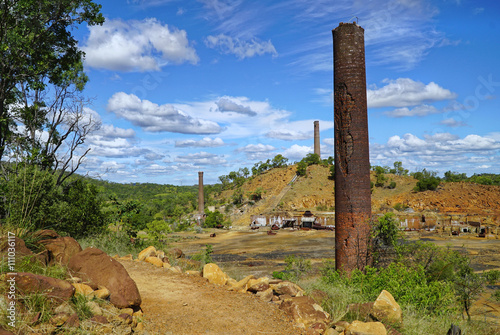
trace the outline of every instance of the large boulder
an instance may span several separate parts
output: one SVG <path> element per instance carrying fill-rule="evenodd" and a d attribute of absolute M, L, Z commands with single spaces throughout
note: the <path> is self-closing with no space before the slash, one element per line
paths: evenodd
<path fill-rule="evenodd" d="M 256 292 L 265 291 L 269 289 L 269 278 L 265 277 L 260 277 L 262 278 L 254 279 L 250 279 L 248 282 L 248 291 L 252 292 Z"/>
<path fill-rule="evenodd" d="M 375 301 L 372 308 L 372 314 L 377 320 L 390 323 L 402 323 L 402 311 L 399 305 L 388 291 L 383 290 Z"/>
<path fill-rule="evenodd" d="M 15 256 L 16 258 L 21 257 L 35 255 L 30 249 L 26 247 L 24 240 L 21 239 L 16 236 L 12 239 L 4 238 L 2 243 L 0 245 L 0 254 L 4 254 L 10 257 Z"/>
<path fill-rule="evenodd" d="M 61 237 L 53 239 L 44 239 L 39 242 L 48 250 L 49 254 L 49 264 L 56 262 L 62 264 L 67 265 L 72 256 L 83 250 L 80 245 L 74 238 L 70 237 Z"/>
<path fill-rule="evenodd" d="M 138 255 L 138 260 L 143 261 L 147 258 L 150 257 L 156 257 L 156 249 L 154 246 L 150 246 L 145 249 L 141 251 Z"/>
<path fill-rule="evenodd" d="M 292 297 L 285 300 L 283 302 L 279 307 L 294 320 L 300 326 L 306 329 L 314 325 L 320 324 L 324 324 L 325 326 L 330 322 L 330 318 L 329 314 L 324 311 L 311 297 L 305 296 L 298 297 Z"/>
<path fill-rule="evenodd" d="M 388 335 L 385 326 L 380 322 L 370 322 L 354 321 L 346 328 L 345 333 L 347 335 Z"/>
<path fill-rule="evenodd" d="M 71 284 L 63 280 L 30 273 L 17 273 L 16 275 L 10 274 L 6 277 L 10 277 L 14 276 L 17 290 L 22 294 L 40 293 L 46 295 L 51 300 L 55 302 L 67 301 L 73 296 L 75 289 Z"/>
<path fill-rule="evenodd" d="M 73 274 L 83 279 L 91 281 L 94 285 L 106 287 L 110 293 L 110 302 L 118 308 L 124 308 L 128 307 L 137 308 L 141 305 L 141 298 L 139 292 L 135 283 L 129 275 L 123 265 L 102 251 L 96 248 L 89 247 L 73 256 L 67 266 Z"/>
<path fill-rule="evenodd" d="M 222 285 L 222 286 L 226 284 L 228 280 L 228 275 L 223 272 L 215 263 L 209 263 L 204 266 L 203 271 L 203 277 L 208 279 L 210 283 L 218 285 Z"/>

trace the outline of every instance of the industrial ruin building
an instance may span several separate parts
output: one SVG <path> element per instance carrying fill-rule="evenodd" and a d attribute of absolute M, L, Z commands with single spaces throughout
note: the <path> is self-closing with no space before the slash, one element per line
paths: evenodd
<path fill-rule="evenodd" d="M 334 106 L 335 172 L 335 207 L 336 211 L 335 220 L 336 231 L 335 240 L 336 268 L 349 273 L 354 269 L 363 269 L 369 260 L 368 249 L 370 238 L 371 200 L 368 126 L 367 111 L 366 84 L 364 40 L 364 29 L 356 23 L 340 23 L 338 27 L 332 31 L 333 37 L 334 71 Z"/>

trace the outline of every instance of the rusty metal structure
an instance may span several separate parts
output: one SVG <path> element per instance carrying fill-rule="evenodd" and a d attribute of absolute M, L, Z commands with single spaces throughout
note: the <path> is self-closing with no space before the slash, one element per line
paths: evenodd
<path fill-rule="evenodd" d="M 341 23 L 332 31 L 333 39 L 334 69 L 334 114 L 335 166 L 335 223 L 336 229 L 335 240 L 336 268 L 349 273 L 354 269 L 363 269 L 368 263 L 370 259 L 369 255 L 371 206 L 369 147 L 367 108 L 364 39 L 364 29 L 356 23 Z"/>
<path fill-rule="evenodd" d="M 198 184 L 199 188 L 198 195 L 198 213 L 201 215 L 205 214 L 204 213 L 204 196 L 203 177 L 203 172 L 199 171 L 201 172 L 198 172 L 199 180 Z"/>
<path fill-rule="evenodd" d="M 319 125 L 319 121 L 314 121 L 314 154 L 317 154 L 321 159 L 320 146 L 320 140 Z"/>

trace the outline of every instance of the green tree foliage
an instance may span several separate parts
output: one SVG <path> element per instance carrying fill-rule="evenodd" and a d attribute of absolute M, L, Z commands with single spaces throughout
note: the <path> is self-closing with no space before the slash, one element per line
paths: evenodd
<path fill-rule="evenodd" d="M 280 154 L 278 154 L 272 159 L 271 163 L 271 167 L 274 168 L 279 168 L 286 167 L 289 160 Z"/>
<path fill-rule="evenodd" d="M 2 221 L 17 227 L 25 227 L 32 230 L 51 228 L 78 238 L 95 233 L 105 228 L 108 222 L 107 218 L 101 210 L 102 201 L 98 194 L 97 188 L 82 179 L 69 179 L 59 187 L 56 183 L 56 178 L 46 170 L 42 172 L 37 166 L 28 166 L 22 169 L 18 169 L 18 174 L 12 174 L 4 186 L 6 196 L 2 204 L 4 211 Z"/>
<path fill-rule="evenodd" d="M 456 182 L 463 181 L 467 180 L 467 177 L 465 173 L 461 173 L 449 171 L 448 171 L 444 173 L 444 181 L 449 182 Z"/>
<path fill-rule="evenodd" d="M 309 153 L 297 164 L 297 172 L 296 170 L 297 175 L 301 176 L 305 176 L 306 174 L 307 168 L 308 166 L 316 164 L 317 165 L 321 164 L 321 160 L 319 154 Z"/>
<path fill-rule="evenodd" d="M 218 226 L 224 225 L 228 225 L 227 224 L 224 219 L 224 215 L 218 211 L 217 210 L 213 212 L 209 210 L 205 211 L 206 216 L 204 226 L 208 228 L 214 228 Z"/>
<path fill-rule="evenodd" d="M 437 172 L 432 171 L 428 171 L 425 169 L 421 170 L 423 171 L 419 171 L 412 174 L 413 177 L 418 180 L 417 184 L 414 189 L 417 192 L 429 190 L 436 190 L 440 183 L 440 179 L 441 178 L 437 177 Z"/>
<path fill-rule="evenodd" d="M 394 168 L 389 170 L 390 173 L 400 176 L 404 176 L 408 175 L 409 170 L 403 168 L 402 163 L 401 161 L 397 161 L 393 163 Z"/>
<path fill-rule="evenodd" d="M 243 202 L 244 196 L 243 192 L 241 188 L 239 188 L 235 190 L 232 196 L 232 198 L 233 204 L 238 205 L 242 204 Z"/>
<path fill-rule="evenodd" d="M 329 169 L 330 173 L 330 176 L 329 174 L 328 179 L 333 180 L 335 180 L 335 165 L 331 165 Z"/>
<path fill-rule="evenodd" d="M 39 0 L 4 0 L 0 5 L 0 149 L 0 160 L 2 159 L 7 145 L 12 139 L 14 122 L 11 108 L 23 102 L 19 100 L 22 90 L 36 90 L 43 89 L 48 81 L 57 86 L 65 81 L 67 73 L 81 66 L 83 53 L 78 47 L 78 41 L 71 35 L 71 30 L 79 24 L 84 23 L 90 25 L 101 24 L 105 21 L 100 11 L 101 6 L 89 0 L 63 1 Z"/>
<path fill-rule="evenodd" d="M 257 189 L 252 192 L 249 193 L 249 198 L 254 201 L 258 201 L 262 199 L 263 192 L 264 193 L 265 193 L 264 189 L 262 187 L 258 187 Z"/>
<path fill-rule="evenodd" d="M 386 171 L 386 169 L 380 166 L 373 166 L 372 169 L 375 173 L 376 178 L 375 187 L 383 187 L 387 178 L 385 175 Z"/>

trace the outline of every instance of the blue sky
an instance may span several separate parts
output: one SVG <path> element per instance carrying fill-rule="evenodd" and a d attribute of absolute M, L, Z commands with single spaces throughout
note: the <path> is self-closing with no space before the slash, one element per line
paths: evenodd
<path fill-rule="evenodd" d="M 281 1 L 213 0 L 188 1 L 172 0 L 101 1 L 105 21 L 104 26 L 90 27 L 82 26 L 73 32 L 86 53 L 85 68 L 90 80 L 84 93 L 95 100 L 87 109 L 101 124 L 101 128 L 86 139 L 91 149 L 80 172 L 117 182 L 149 182 L 180 185 L 197 184 L 198 171 L 204 171 L 205 183 L 216 183 L 219 176 L 281 154 L 293 162 L 313 151 L 313 121 L 320 120 L 322 159 L 333 155 L 333 45 L 331 31 L 341 22 L 352 22 L 355 18 L 365 31 L 368 109 L 371 165 L 390 165 L 400 160 L 411 172 L 425 168 L 442 173 L 449 170 L 468 173 L 500 173 L 500 4 L 496 1 L 449 0 L 349 1 L 325 1 L 285 0 Z"/>

